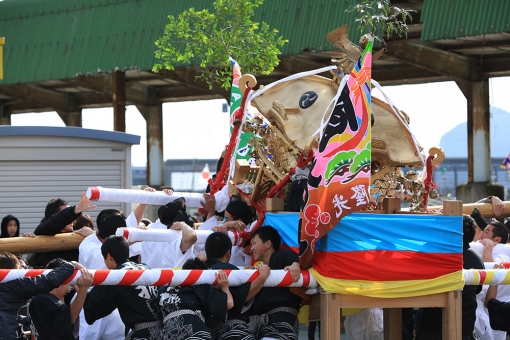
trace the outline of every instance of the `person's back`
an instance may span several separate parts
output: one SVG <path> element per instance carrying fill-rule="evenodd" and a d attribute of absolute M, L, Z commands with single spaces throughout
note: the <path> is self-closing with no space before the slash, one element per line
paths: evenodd
<path fill-rule="evenodd" d="M 0 339 L 7 340 L 12 340 L 17 339 L 17 332 L 19 328 L 16 318 L 19 309 L 24 304 L 33 296 L 39 294 L 44 294 L 61 285 L 67 278 L 73 274 L 74 270 L 73 264 L 66 262 L 60 267 L 55 269 L 46 276 L 42 275 L 32 278 L 22 278 L 11 281 L 0 283 Z M 0 269 L 19 269 L 19 261 L 13 254 L 2 252 L 0 255 Z"/>

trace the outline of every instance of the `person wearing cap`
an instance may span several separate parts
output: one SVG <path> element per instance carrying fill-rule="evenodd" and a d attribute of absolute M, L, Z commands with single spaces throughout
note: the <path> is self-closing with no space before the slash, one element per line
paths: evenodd
<path fill-rule="evenodd" d="M 168 242 L 142 242 L 142 247 L 141 262 L 145 263 L 151 268 L 180 268 L 186 260 L 193 258 L 193 246 L 197 240 L 197 236 L 194 227 L 194 221 L 191 216 L 187 214 L 185 200 L 184 198 L 180 198 L 159 207 L 158 212 L 158 220 L 149 225 L 149 229 L 162 229 L 167 230 L 172 236 L 172 241 Z"/>
<path fill-rule="evenodd" d="M 91 324 L 100 319 L 105 317 L 118 309 L 121 318 L 126 327 L 131 330 L 125 339 L 145 339 L 143 340 L 156 339 L 152 336 L 156 330 L 161 328 L 160 314 L 158 306 L 158 302 L 157 287 L 151 286 L 125 286 L 99 285 L 92 288 L 87 295 L 83 308 L 86 322 Z M 124 237 L 112 235 L 105 239 L 100 249 L 106 267 L 111 270 L 141 270 L 150 269 L 147 265 L 141 264 L 129 261 L 129 243 Z"/>

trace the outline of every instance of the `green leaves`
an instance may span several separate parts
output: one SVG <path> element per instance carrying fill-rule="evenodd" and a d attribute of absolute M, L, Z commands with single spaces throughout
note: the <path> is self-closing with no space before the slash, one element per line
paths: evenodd
<path fill-rule="evenodd" d="M 251 20 L 257 7 L 263 4 L 264 0 L 216 0 L 213 4 L 215 13 L 211 13 L 206 9 L 197 12 L 193 7 L 180 14 L 177 19 L 169 15 L 169 22 L 165 27 L 165 34 L 155 42 L 157 48 L 155 54 L 160 61 L 153 66 L 154 73 L 163 68 L 173 70 L 176 66 L 188 64 L 197 64 L 201 66 L 197 79 L 201 79 L 207 82 L 212 89 L 212 83 L 218 83 L 227 90 L 231 85 L 231 78 L 232 74 L 228 60 L 229 56 L 236 60 L 242 68 L 243 73 L 270 74 L 279 63 L 278 55 L 281 54 L 280 48 L 289 41 L 278 35 L 277 29 L 271 29 L 268 24 L 264 22 L 258 23 Z"/>
<path fill-rule="evenodd" d="M 398 36 L 407 35 L 409 28 L 406 22 L 407 20 L 412 21 L 411 11 L 406 10 L 402 8 L 391 6 L 390 0 L 364 0 L 357 4 L 349 7 L 345 12 L 354 12 L 358 15 L 355 21 L 358 25 L 361 32 L 370 32 L 376 39 L 381 40 L 378 36 L 385 33 L 387 38 L 396 33 Z"/>

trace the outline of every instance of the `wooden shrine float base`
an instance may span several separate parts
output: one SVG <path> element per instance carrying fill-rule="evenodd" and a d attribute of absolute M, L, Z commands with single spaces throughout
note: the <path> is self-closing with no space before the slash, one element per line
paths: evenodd
<path fill-rule="evenodd" d="M 442 319 L 442 338 L 450 340 L 462 340 L 462 291 L 452 291 L 435 294 L 411 297 L 395 298 L 377 298 L 358 295 L 351 295 L 325 292 L 321 289 L 320 293 L 311 296 L 309 320 L 321 320 L 320 328 L 321 340 L 338 340 L 340 335 L 340 326 L 341 308 L 384 308 L 384 340 L 402 340 L 402 308 L 429 307 L 443 308 Z M 442 207 L 444 216 L 461 216 L 463 207 L 462 201 L 444 201 Z M 383 210 L 377 212 L 391 214 L 401 212 L 400 198 L 386 198 L 383 202 Z"/>
<path fill-rule="evenodd" d="M 376 298 L 356 295 L 336 294 L 327 293 L 321 290 L 321 293 L 313 295 L 311 300 L 310 307 L 309 320 L 321 320 L 320 324 L 321 340 L 338 340 L 340 332 L 340 324 L 341 308 L 384 308 L 384 340 L 402 340 L 402 308 L 412 308 L 416 307 L 431 308 L 442 308 L 442 338 L 452 340 L 461 340 L 462 336 L 462 320 L 461 316 L 462 312 L 462 291 L 454 291 L 422 296 L 402 298 Z"/>

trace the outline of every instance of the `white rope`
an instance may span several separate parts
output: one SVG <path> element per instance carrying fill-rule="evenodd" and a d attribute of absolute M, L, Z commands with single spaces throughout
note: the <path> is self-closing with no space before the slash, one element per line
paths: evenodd
<path fill-rule="evenodd" d="M 416 138 L 405 121 L 404 121 L 399 113 L 395 110 L 395 106 L 393 104 L 391 100 L 382 89 L 381 85 L 376 81 L 372 78 L 372 84 L 382 93 L 390 107 L 391 107 L 392 111 L 409 133 L 411 135 L 415 148 L 417 151 L 421 161 L 422 161 L 424 168 L 424 172 L 426 172 L 426 161 L 421 152 L 420 153 L 419 143 L 418 143 Z"/>
<path fill-rule="evenodd" d="M 311 137 L 315 137 L 317 134 L 321 134 L 320 135 L 319 143 L 321 139 L 322 139 L 324 130 L 329 121 L 326 117 L 328 111 L 331 106 L 335 104 L 341 94 L 341 92 L 345 86 L 349 78 L 349 75 L 347 75 L 343 77 L 336 94 L 330 102 L 326 109 L 325 110 L 319 128 L 313 133 Z M 334 109 L 334 107 L 331 112 L 332 113 Z"/>

